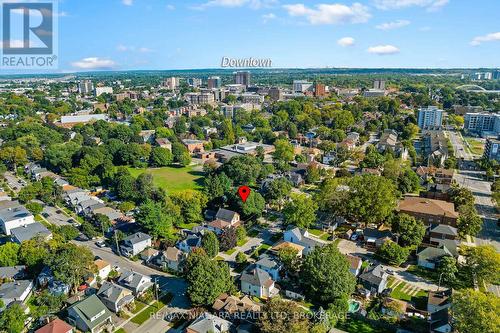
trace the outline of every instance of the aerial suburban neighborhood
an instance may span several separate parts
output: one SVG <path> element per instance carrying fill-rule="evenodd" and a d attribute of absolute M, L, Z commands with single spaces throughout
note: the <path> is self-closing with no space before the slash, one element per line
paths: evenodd
<path fill-rule="evenodd" d="M 318 35 L 325 25 L 345 30 L 351 24 L 362 24 L 378 14 L 401 10 L 402 16 L 440 16 L 461 7 L 454 1 L 431 0 L 419 1 L 377 0 L 351 4 L 287 4 L 283 1 L 194 1 L 162 3 L 162 15 L 180 12 L 185 5 L 191 16 L 167 21 L 173 27 L 188 21 L 193 30 L 163 30 L 138 17 L 159 16 L 158 2 L 126 0 L 93 8 L 96 2 L 60 3 L 61 10 L 51 14 L 60 21 L 61 70 L 11 73 L 0 66 L 0 332 L 71 333 L 289 333 L 500 333 L 500 69 L 469 61 L 460 66 L 400 66 L 387 60 L 356 67 L 278 68 L 275 59 L 222 57 L 221 68 L 149 70 L 147 59 L 161 53 L 164 68 L 185 68 L 174 60 L 182 57 L 199 67 L 214 49 L 176 48 L 175 37 L 197 44 L 198 40 L 222 38 L 219 48 L 257 44 L 253 38 L 242 44 L 248 30 L 265 31 L 275 24 L 294 30 L 297 37 L 285 50 L 284 41 L 262 42 L 268 50 L 282 47 L 280 53 L 321 51 L 308 40 L 318 38 L 327 46 L 331 41 Z M 113 51 L 125 55 L 121 64 L 106 58 L 87 58 L 71 62 L 72 70 L 65 70 L 66 48 L 110 52 L 100 44 L 70 44 L 88 33 L 73 31 L 82 16 L 88 17 L 89 5 L 93 13 L 87 23 L 95 39 L 113 40 L 116 31 L 131 40 L 137 29 L 174 45 L 170 52 L 122 43 Z M 225 28 L 230 14 L 211 22 L 218 30 L 197 25 L 215 10 L 248 12 L 237 25 Z M 395 46 L 383 45 L 369 47 L 364 57 L 398 57 Z M 397 20 L 375 26 L 381 36 L 410 25 L 410 21 Z M 346 36 L 338 40 L 335 47 L 349 50 L 356 59 L 358 41 Z M 13 41 L 4 39 L 2 43 L 2 67 L 12 63 Z M 483 44 L 500 40 L 498 32 L 469 41 L 479 54 Z M 14 14 L 33 20 L 29 7 L 17 8 L 19 1 L 10 1 L 3 10 L 19 9 Z M 239 29 L 256 12 L 260 21 Z M 40 28 L 26 27 L 43 42 Z M 491 49 L 492 60 L 498 62 L 499 48 Z M 498 5 L 482 9 L 498 15 Z M 125 66 L 125 59 L 134 59 L 134 67 Z M 295 30 L 300 27 L 311 32 L 306 36 Z M 107 6 L 126 8 L 126 14 Z"/>

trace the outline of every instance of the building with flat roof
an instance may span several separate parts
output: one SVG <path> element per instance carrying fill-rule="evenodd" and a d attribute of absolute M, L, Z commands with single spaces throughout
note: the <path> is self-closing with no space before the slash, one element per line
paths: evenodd
<path fill-rule="evenodd" d="M 294 93 L 304 93 L 311 90 L 313 87 L 313 83 L 306 80 L 294 80 L 292 89 Z"/>
<path fill-rule="evenodd" d="M 434 130 L 441 129 L 442 125 L 444 110 L 439 109 L 435 106 L 429 106 L 425 108 L 421 107 L 418 111 L 418 125 L 421 129 L 425 129 Z"/>
<path fill-rule="evenodd" d="M 464 128 L 466 131 L 479 134 L 483 136 L 492 135 L 496 136 L 500 134 L 500 115 L 496 113 L 480 112 L 482 113 L 469 113 L 465 114 L 464 119 Z"/>
<path fill-rule="evenodd" d="M 222 84 L 222 81 L 220 77 L 218 76 L 212 76 L 208 78 L 207 85 L 209 89 L 217 89 L 221 88 Z"/>
<path fill-rule="evenodd" d="M 486 141 L 485 148 L 483 156 L 487 159 L 491 161 L 492 160 L 500 161 L 500 140 L 493 138 L 488 138 Z"/>
<path fill-rule="evenodd" d="M 5 201 L 0 201 L 0 227 L 2 231 L 5 235 L 11 235 L 11 231 L 16 228 L 22 227 L 31 224 L 35 224 L 34 216 L 23 206 L 17 201 L 3 200 Z"/>
<path fill-rule="evenodd" d="M 240 84 L 248 87 L 251 83 L 251 73 L 248 71 L 238 71 L 234 73 L 233 72 L 234 83 L 236 84 Z"/>

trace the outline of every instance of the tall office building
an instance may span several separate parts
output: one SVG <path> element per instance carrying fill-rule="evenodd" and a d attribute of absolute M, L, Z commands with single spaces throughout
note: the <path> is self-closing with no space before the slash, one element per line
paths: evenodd
<path fill-rule="evenodd" d="M 221 78 L 218 76 L 212 76 L 208 78 L 208 88 L 211 89 L 217 89 L 221 88 L 222 84 Z"/>
<path fill-rule="evenodd" d="M 167 88 L 169 90 L 174 90 L 179 87 L 180 83 L 180 78 L 172 77 L 165 79 L 164 83 L 163 81 L 163 86 Z"/>
<path fill-rule="evenodd" d="M 442 125 L 443 115 L 444 111 L 434 106 L 429 106 L 426 108 L 420 108 L 418 111 L 418 125 L 421 129 L 425 129 L 432 130 L 441 129 Z"/>
<path fill-rule="evenodd" d="M 312 89 L 313 85 L 313 83 L 305 80 L 294 80 L 293 83 L 293 92 L 296 93 L 304 93 L 309 90 Z"/>
<path fill-rule="evenodd" d="M 327 95 L 326 91 L 326 87 L 324 84 L 316 82 L 314 86 L 314 96 L 317 97 L 322 97 Z"/>
<path fill-rule="evenodd" d="M 188 78 L 187 82 L 190 87 L 196 88 L 201 86 L 202 84 L 202 80 L 198 78 Z"/>
<path fill-rule="evenodd" d="M 234 83 L 243 85 L 248 86 L 250 85 L 251 77 L 251 75 L 249 71 L 239 71 L 234 73 L 233 72 Z"/>
<path fill-rule="evenodd" d="M 274 87 L 269 89 L 268 94 L 272 102 L 273 101 L 279 101 L 283 99 L 283 92 L 280 88 Z"/>
<path fill-rule="evenodd" d="M 385 90 L 385 80 L 382 80 L 378 79 L 374 81 L 373 87 L 374 89 Z"/>
<path fill-rule="evenodd" d="M 79 82 L 79 93 L 85 95 L 92 93 L 93 89 L 93 84 L 91 80 L 83 80 Z"/>

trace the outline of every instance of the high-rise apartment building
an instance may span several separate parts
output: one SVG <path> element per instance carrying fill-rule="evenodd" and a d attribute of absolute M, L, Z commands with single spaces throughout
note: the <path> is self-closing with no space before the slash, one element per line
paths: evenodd
<path fill-rule="evenodd" d="M 437 129 L 441 129 L 444 111 L 434 106 L 429 106 L 425 108 L 420 108 L 418 111 L 418 126 L 422 129 L 426 129 L 430 130 L 432 129 L 436 130 Z"/>
<path fill-rule="evenodd" d="M 313 83 L 305 80 L 294 80 L 293 83 L 293 92 L 296 93 L 304 93 L 308 91 L 313 88 Z"/>
<path fill-rule="evenodd" d="M 483 135 L 483 134 L 490 135 L 500 135 L 500 115 L 496 113 L 480 112 L 482 113 L 467 113 L 464 117 L 464 129 L 467 131 L 477 133 Z"/>
<path fill-rule="evenodd" d="M 233 73 L 234 83 L 236 84 L 240 84 L 245 86 L 249 86 L 251 81 L 251 75 L 249 71 L 240 71 Z"/>
<path fill-rule="evenodd" d="M 274 87 L 269 89 L 268 94 L 272 102 L 273 101 L 279 101 L 283 99 L 283 92 L 280 88 Z"/>
<path fill-rule="evenodd" d="M 92 93 L 93 89 L 93 84 L 91 80 L 84 80 L 80 81 L 78 86 L 79 92 L 80 94 L 87 95 Z"/>
<path fill-rule="evenodd" d="M 211 89 L 217 89 L 221 88 L 222 84 L 221 78 L 218 76 L 212 76 L 208 78 L 208 88 Z"/>
<path fill-rule="evenodd" d="M 188 78 L 187 82 L 189 86 L 193 87 L 194 88 L 200 87 L 202 84 L 202 79 L 196 78 Z"/>
<path fill-rule="evenodd" d="M 170 90 L 174 90 L 179 87 L 180 83 L 180 78 L 172 77 L 165 79 L 164 83 L 163 81 L 163 86 L 167 88 L 166 89 Z"/>
<path fill-rule="evenodd" d="M 375 80 L 373 85 L 373 89 L 385 90 L 385 82 L 386 84 L 385 80 L 382 80 L 378 79 L 376 80 Z"/>

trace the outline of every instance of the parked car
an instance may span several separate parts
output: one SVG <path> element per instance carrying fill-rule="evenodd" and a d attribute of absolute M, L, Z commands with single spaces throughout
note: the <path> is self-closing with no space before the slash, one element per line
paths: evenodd
<path fill-rule="evenodd" d="M 100 241 L 98 241 L 95 243 L 97 247 L 98 246 L 99 248 L 103 248 L 106 247 L 106 243 L 102 240 Z"/>
<path fill-rule="evenodd" d="M 360 236 L 356 233 L 354 233 L 353 235 L 352 233 L 351 239 L 352 241 L 356 241 L 359 237 Z"/>

